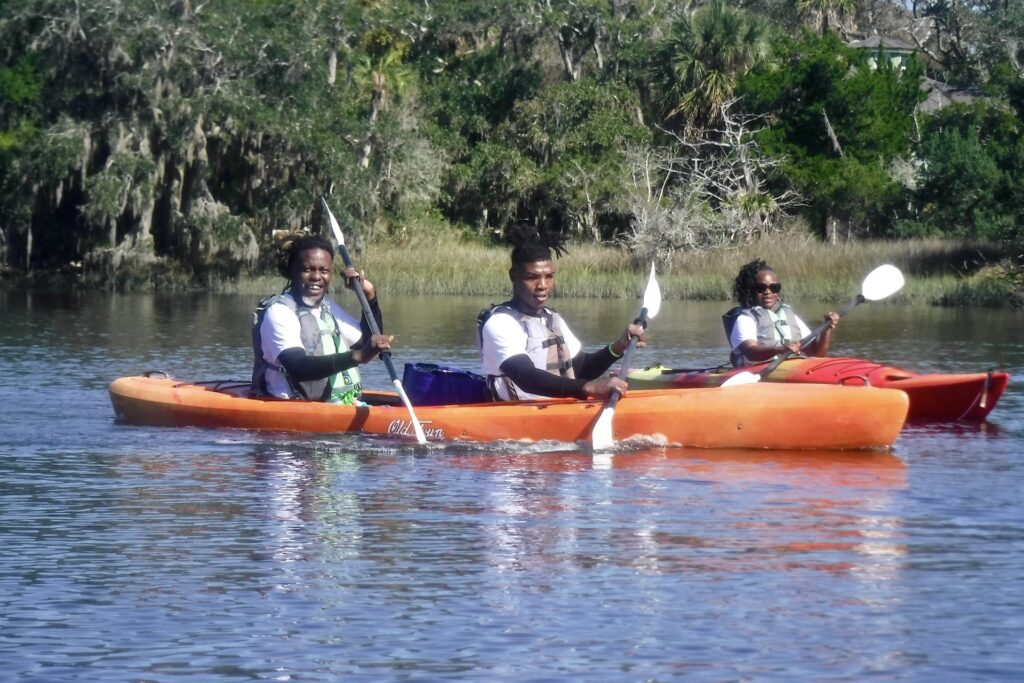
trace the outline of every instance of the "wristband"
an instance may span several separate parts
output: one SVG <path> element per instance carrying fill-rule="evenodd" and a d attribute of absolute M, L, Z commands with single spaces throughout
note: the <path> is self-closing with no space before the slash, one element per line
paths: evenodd
<path fill-rule="evenodd" d="M 612 356 L 616 358 L 620 358 L 624 355 L 621 353 L 616 353 L 614 349 L 614 342 L 608 344 L 607 349 Z"/>

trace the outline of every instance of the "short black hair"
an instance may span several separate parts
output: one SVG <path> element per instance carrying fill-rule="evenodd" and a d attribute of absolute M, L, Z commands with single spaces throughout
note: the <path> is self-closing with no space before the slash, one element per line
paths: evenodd
<path fill-rule="evenodd" d="M 303 252 L 314 249 L 321 249 L 328 252 L 333 260 L 335 253 L 334 248 L 329 240 L 317 234 L 304 234 L 292 240 L 286 241 L 282 246 L 282 252 L 278 264 L 278 272 L 287 279 L 291 280 L 293 266 Z"/>
<path fill-rule="evenodd" d="M 775 272 L 773 268 L 765 261 L 761 259 L 755 259 L 742 266 L 734 281 L 733 288 L 733 297 L 739 305 L 748 308 L 758 304 L 757 293 L 755 288 L 757 283 L 756 278 L 758 273 L 766 271 Z"/>

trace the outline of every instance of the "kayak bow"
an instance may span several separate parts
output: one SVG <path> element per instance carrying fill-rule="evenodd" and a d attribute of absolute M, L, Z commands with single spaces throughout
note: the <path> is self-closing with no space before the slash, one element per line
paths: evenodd
<path fill-rule="evenodd" d="M 1009 376 L 1004 372 L 955 374 L 917 373 L 854 357 L 788 358 L 767 378 L 767 382 L 798 384 L 812 383 L 869 386 L 902 390 L 908 395 L 910 402 L 908 417 L 912 419 L 933 420 L 984 420 L 994 407 L 1008 384 Z M 720 386 L 733 376 L 742 372 L 757 372 L 765 363 L 740 369 L 727 367 L 695 370 L 677 370 L 656 366 L 630 372 L 628 380 L 631 388 L 645 389 L 688 388 L 703 388 Z"/>

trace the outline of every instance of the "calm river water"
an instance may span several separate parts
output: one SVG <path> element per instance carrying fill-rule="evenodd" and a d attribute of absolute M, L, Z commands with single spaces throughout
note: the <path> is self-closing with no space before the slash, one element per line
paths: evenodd
<path fill-rule="evenodd" d="M 995 681 L 1017 679 L 1024 667 L 1024 317 L 1021 313 L 863 305 L 841 323 L 832 350 L 922 371 L 1008 370 L 1012 383 L 987 423 L 979 425 L 909 425 L 891 453 L 856 454 L 654 450 L 617 454 L 607 468 L 576 447 L 434 446 L 424 451 L 376 438 L 131 427 L 115 424 L 105 387 L 115 377 L 160 369 L 182 379 L 244 378 L 250 369 L 248 326 L 253 297 L 60 295 L 0 293 L 0 425 L 0 680 L 54 681 Z M 386 297 L 385 326 L 398 335 L 395 358 L 475 367 L 473 318 L 486 299 Z M 701 367 L 724 359 L 719 304 L 666 302 L 637 363 Z M 637 302 L 562 300 L 557 304 L 580 337 L 594 345 L 609 342 L 636 313 Z M 370 386 L 387 386 L 383 365 L 376 363 L 363 373 Z M 802 303 L 796 308 L 814 319 L 826 306 Z"/>

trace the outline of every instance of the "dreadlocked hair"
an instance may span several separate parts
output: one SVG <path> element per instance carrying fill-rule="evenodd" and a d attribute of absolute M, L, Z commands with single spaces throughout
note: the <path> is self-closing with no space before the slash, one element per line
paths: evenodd
<path fill-rule="evenodd" d="M 556 257 L 560 257 L 568 252 L 565 245 L 560 214 L 552 210 L 541 226 L 523 222 L 512 225 L 506 231 L 506 238 L 514 245 L 511 254 L 511 262 L 514 267 L 520 265 L 534 262 L 552 260 L 552 252 Z"/>
<path fill-rule="evenodd" d="M 300 254 L 311 249 L 321 249 L 329 253 L 333 260 L 335 253 L 334 248 L 330 241 L 318 234 L 312 234 L 302 231 L 290 234 L 282 243 L 279 251 L 277 267 L 279 273 L 287 279 L 292 280 L 292 269 Z"/>
<path fill-rule="evenodd" d="M 751 307 L 757 305 L 756 280 L 757 274 L 764 271 L 775 272 L 768 263 L 761 259 L 755 259 L 742 266 L 734 281 L 733 288 L 733 296 L 737 303 L 744 307 Z"/>

